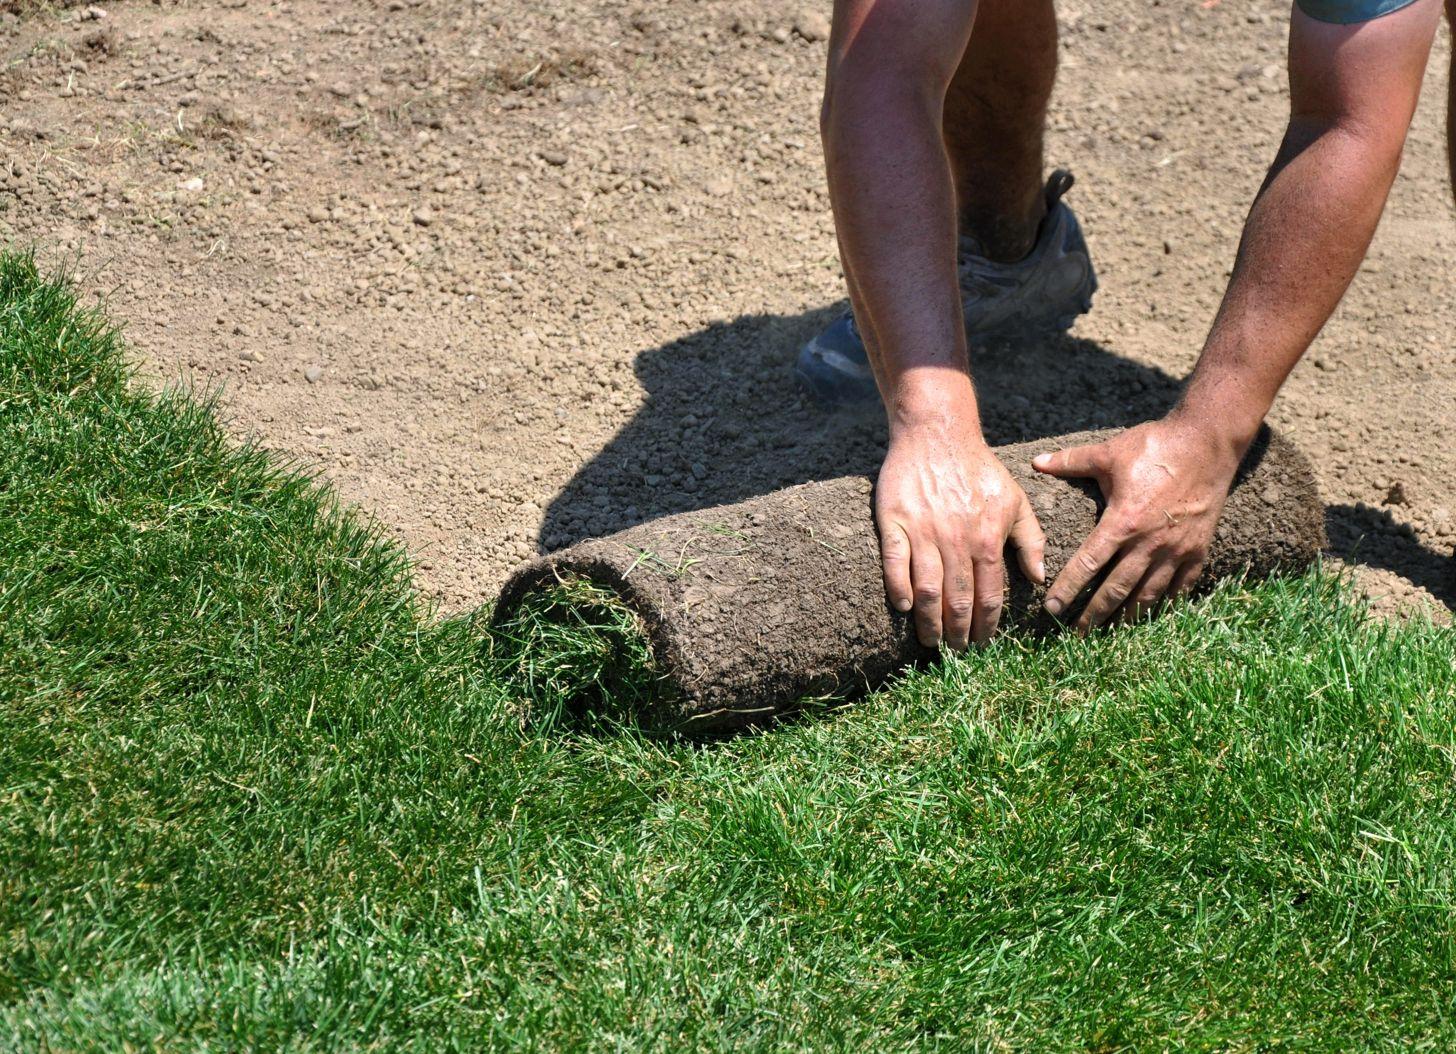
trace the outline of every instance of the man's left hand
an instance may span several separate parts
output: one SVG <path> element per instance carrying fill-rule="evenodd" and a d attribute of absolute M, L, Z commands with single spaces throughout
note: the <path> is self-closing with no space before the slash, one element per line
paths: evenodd
<path fill-rule="evenodd" d="M 1189 591 L 1200 574 L 1242 452 L 1203 427 L 1171 417 L 1130 428 L 1109 441 L 1036 456 L 1033 468 L 1058 477 L 1096 479 L 1106 501 L 1106 512 L 1048 591 L 1045 607 L 1056 618 L 1069 611 L 1083 590 L 1106 569 L 1106 576 L 1074 624 L 1082 632 L 1118 616 L 1131 620 L 1165 599 Z"/>

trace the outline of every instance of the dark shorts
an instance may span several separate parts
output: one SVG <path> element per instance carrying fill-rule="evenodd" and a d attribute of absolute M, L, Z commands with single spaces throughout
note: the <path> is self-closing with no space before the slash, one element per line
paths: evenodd
<path fill-rule="evenodd" d="M 1297 6 L 1308 16 L 1320 21 L 1339 24 L 1351 24 L 1365 22 L 1396 11 L 1410 5 L 1415 0 L 1296 0 Z"/>

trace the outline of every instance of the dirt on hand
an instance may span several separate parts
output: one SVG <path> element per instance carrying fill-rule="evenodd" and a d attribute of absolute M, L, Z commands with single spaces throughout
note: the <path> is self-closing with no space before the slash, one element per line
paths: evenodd
<path fill-rule="evenodd" d="M 489 599 L 513 568 L 539 552 L 667 515 L 750 498 L 792 483 L 875 471 L 886 439 L 880 414 L 832 415 L 802 401 L 788 374 L 797 347 L 844 306 L 817 132 L 828 0 L 796 9 L 762 1 L 607 5 L 568 0 L 510 7 L 452 0 L 195 0 L 186 4 L 123 1 L 88 5 L 0 4 L 0 223 L 9 239 L 38 243 L 50 260 L 68 261 L 124 321 L 151 377 L 222 387 L 234 429 L 319 466 L 345 497 L 387 522 L 419 556 L 423 586 L 452 610 Z M 1288 102 L 1283 60 L 1289 5 L 1269 0 L 1209 5 L 1073 0 L 1059 4 L 1063 57 L 1049 130 L 1047 160 L 1079 175 L 1070 203 L 1083 220 L 1103 289 L 1072 337 L 1037 348 L 979 350 L 973 362 L 993 443 L 1138 422 L 1165 410 L 1195 357 L 1226 281 L 1244 216 L 1282 133 Z M 1456 446 L 1450 438 L 1456 395 L 1456 238 L 1443 171 L 1444 32 L 1400 176 L 1370 258 L 1337 316 L 1291 379 L 1271 417 L 1314 461 L 1333 547 L 1382 607 L 1445 615 L 1456 600 Z"/>

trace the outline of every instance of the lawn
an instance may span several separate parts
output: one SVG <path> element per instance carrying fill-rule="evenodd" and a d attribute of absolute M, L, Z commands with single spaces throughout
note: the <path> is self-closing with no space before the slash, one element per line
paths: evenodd
<path fill-rule="evenodd" d="M 545 719 L 476 617 L 440 619 L 414 593 L 407 556 L 302 473 L 224 434 L 207 399 L 137 385 L 115 330 L 21 254 L 0 257 L 0 1050 L 803 1049 L 1449 1049 L 1456 1044 L 1456 633 L 1370 620 L 1341 581 L 1321 572 L 1252 589 L 1234 585 L 1157 621 L 1087 639 L 1016 639 L 911 675 L 860 703 L 739 738 L 697 743 Z"/>

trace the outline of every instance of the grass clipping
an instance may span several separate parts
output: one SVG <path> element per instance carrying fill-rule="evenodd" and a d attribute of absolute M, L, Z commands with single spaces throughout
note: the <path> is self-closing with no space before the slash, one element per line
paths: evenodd
<path fill-rule="evenodd" d="M 654 656 L 641 618 L 615 591 L 576 575 L 561 575 L 556 581 L 525 596 L 508 618 L 492 627 L 493 649 L 500 675 L 524 697 L 527 707 L 522 720 L 534 724 L 580 721 L 596 724 L 648 723 L 670 700 L 672 690 Z"/>

